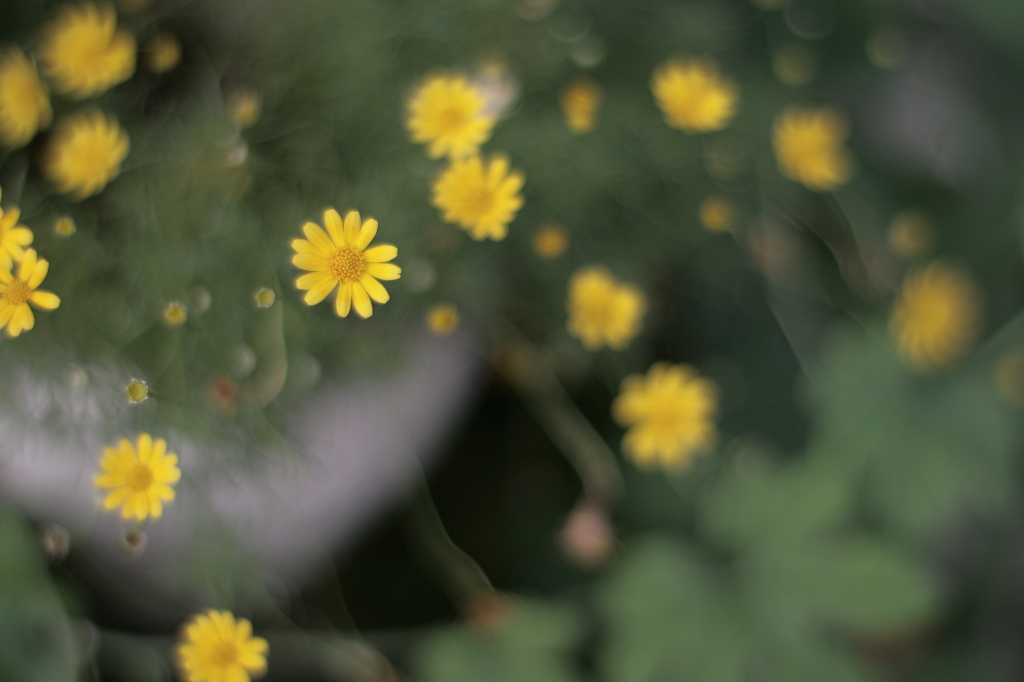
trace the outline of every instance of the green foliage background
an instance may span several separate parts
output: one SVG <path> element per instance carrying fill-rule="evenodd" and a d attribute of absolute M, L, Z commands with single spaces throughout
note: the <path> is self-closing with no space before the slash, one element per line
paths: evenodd
<path fill-rule="evenodd" d="M 683 475 L 638 473 L 624 460 L 625 493 L 612 518 L 623 539 L 620 556 L 595 575 L 573 574 L 571 588 L 530 595 L 493 629 L 458 623 L 419 628 L 399 646 L 404 673 L 425 682 L 720 681 L 1012 680 L 1024 672 L 1024 657 L 991 642 L 1020 635 L 1021 476 L 1020 410 L 998 394 L 993 373 L 1002 354 L 1024 346 L 1020 211 L 1022 101 L 1012 93 L 1023 76 L 1024 14 L 1013 0 L 932 2 L 794 0 L 785 11 L 762 11 L 745 0 L 508 2 L 504 0 L 245 2 L 166 2 L 119 19 L 142 40 L 159 27 L 180 36 L 184 61 L 167 75 L 140 73 L 94 102 L 120 117 L 133 146 L 120 177 L 100 196 L 76 203 L 53 194 L 35 163 L 45 138 L 5 156 L 0 169 L 4 207 L 18 205 L 51 269 L 46 283 L 63 301 L 27 335 L 0 343 L 0 378 L 12 383 L 24 368 L 59 383 L 67 367 L 107 362 L 150 383 L 153 398 L 135 410 L 111 410 L 111 435 L 137 428 L 182 430 L 223 456 L 209 466 L 237 466 L 288 449 L 276 425 L 314 381 L 313 363 L 331 380 L 401 370 L 403 343 L 435 301 L 455 301 L 468 327 L 497 350 L 515 333 L 535 347 L 614 450 L 621 435 L 605 414 L 622 378 L 660 359 L 696 364 L 722 386 L 721 448 Z M 519 95 L 484 150 L 506 152 L 526 177 L 526 202 L 503 243 L 476 243 L 438 217 L 427 196 L 440 167 L 406 139 L 402 118 L 409 89 L 434 68 L 474 72 L 485 60 L 503 63 Z M 949 372 L 923 378 L 903 366 L 884 325 L 906 263 L 884 250 L 889 218 L 909 206 L 927 212 L 936 230 L 935 256 L 967 266 L 985 293 L 985 328 L 978 350 Z M 10 509 L 0 516 L 0 661 L 19 680 L 93 679 L 102 675 L 74 627 L 91 614 L 57 592 L 24 519 Z M 357 209 L 380 220 L 379 240 L 397 244 L 404 274 L 370 320 L 337 319 L 327 305 L 305 307 L 294 287 L 289 242 L 327 206 Z M 877 131 L 888 93 L 936 48 L 961 69 L 952 77 L 988 143 L 986 162 L 957 183 L 891 151 Z M 851 115 L 858 170 L 853 182 L 831 194 L 815 194 L 779 176 L 769 143 L 772 119 L 791 102 L 839 105 Z M 625 353 L 588 353 L 564 332 L 565 284 L 574 269 L 597 262 L 642 287 L 652 301 L 642 334 Z M 650 71 L 672 55 L 714 55 L 743 93 L 740 114 L 724 132 L 692 137 L 666 126 L 649 93 Z M 572 135 L 558 110 L 558 90 L 580 74 L 600 82 L 605 95 L 596 132 Z M 0 39 L 30 49 L 57 2 L 18 2 L 6 8 Z M 786 86 L 772 74 L 771 54 L 794 41 L 813 51 L 817 75 L 807 86 Z M 864 44 L 880 26 L 897 28 L 910 46 L 906 63 L 894 72 L 877 69 L 866 57 Z M 742 220 L 733 235 L 711 234 L 698 226 L 698 205 L 710 193 L 726 194 L 741 206 Z M 243 85 L 261 93 L 264 113 L 252 128 L 238 131 L 225 112 L 225 94 Z M 551 220 L 566 225 L 573 244 L 559 261 L 540 261 L 529 247 L 534 228 Z M 209 382 L 223 374 L 239 384 L 238 414 L 229 417 L 210 406 Z M 738 171 L 726 180 L 707 173 L 707 157 L 724 149 L 738 158 Z M 189 323 L 170 330 L 159 313 L 174 298 L 190 304 Z M 764 230 L 782 240 L 783 273 L 764 266 Z M 47 229 L 62 212 L 73 214 L 79 231 L 67 240 Z M 251 297 L 263 285 L 278 293 L 274 307 L 260 311 Z M 236 367 L 241 346 L 255 354 L 255 370 Z M 56 116 L 81 106 L 54 98 Z M 149 679 L 170 673 L 162 657 Z M 244 144 L 244 163 L 224 162 Z"/>

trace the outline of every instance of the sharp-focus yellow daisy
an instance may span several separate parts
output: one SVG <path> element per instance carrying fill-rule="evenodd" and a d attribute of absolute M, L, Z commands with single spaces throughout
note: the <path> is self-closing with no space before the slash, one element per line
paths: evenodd
<path fill-rule="evenodd" d="M 235 618 L 229 611 L 218 611 L 210 609 L 201 614 L 195 614 L 183 628 L 183 640 L 176 649 L 179 664 L 186 682 L 249 682 L 252 675 L 261 675 L 266 671 L 269 646 L 265 639 L 252 636 L 252 627 L 250 621 L 244 618 Z"/>
<path fill-rule="evenodd" d="M 509 159 L 502 155 L 495 155 L 487 164 L 478 156 L 454 160 L 435 182 L 431 199 L 434 206 L 443 212 L 443 219 L 469 231 L 471 237 L 478 241 L 488 238 L 498 242 L 506 237 L 508 226 L 525 201 L 520 193 L 525 178 L 520 171 L 509 171 Z"/>
<path fill-rule="evenodd" d="M 408 102 L 408 112 L 406 126 L 414 143 L 428 144 L 427 153 L 430 158 L 439 158 L 446 155 L 452 158 L 461 158 L 476 154 L 480 146 L 489 139 L 495 121 L 486 114 L 486 98 L 463 76 L 439 74 L 427 78 L 416 90 Z"/>
<path fill-rule="evenodd" d="M 60 305 L 60 298 L 51 292 L 37 289 L 47 275 L 49 264 L 45 259 L 38 258 L 35 249 L 26 249 L 16 277 L 5 268 L 0 268 L 0 328 L 6 327 L 6 332 L 9 337 L 17 337 L 24 331 L 34 328 L 35 319 L 28 303 L 41 310 L 54 310 Z"/>
<path fill-rule="evenodd" d="M 689 466 L 693 456 L 712 447 L 717 437 L 715 418 L 717 407 L 717 388 L 710 380 L 700 377 L 692 366 L 658 362 L 651 367 L 646 376 L 631 375 L 622 382 L 620 393 L 611 406 L 613 417 L 621 425 L 628 428 L 622 443 L 623 452 L 634 460 L 637 465 L 646 468 L 659 464 L 666 469 L 682 470 Z"/>
<path fill-rule="evenodd" d="M 102 472 L 94 478 L 95 485 L 102 489 L 111 489 L 102 502 L 107 511 L 121 506 L 121 514 L 124 519 L 135 518 L 143 522 L 150 517 L 157 519 L 163 514 L 163 502 L 171 502 L 176 495 L 172 485 L 179 481 L 181 473 L 177 465 L 177 455 L 167 452 L 167 442 L 161 438 L 153 439 L 147 432 L 138 434 L 135 447 L 128 439 L 122 438 L 115 447 L 105 446 L 100 464 Z"/>
<path fill-rule="evenodd" d="M 134 74 L 136 62 L 136 41 L 130 34 L 116 28 L 116 13 L 112 6 L 87 3 L 76 5 L 65 5 L 55 19 L 45 27 L 43 39 L 38 51 L 42 64 L 44 74 L 49 78 L 57 92 L 76 99 L 84 99 L 104 92 L 113 86 L 125 81 Z"/>
<path fill-rule="evenodd" d="M 128 136 L 113 116 L 104 115 L 99 109 L 72 115 L 59 121 L 46 150 L 43 160 L 43 169 L 46 176 L 63 193 L 72 193 L 75 199 L 81 199 L 101 192 L 120 172 L 122 162 L 129 152 L 130 145 Z"/>
<path fill-rule="evenodd" d="M 606 345 L 614 350 L 623 350 L 640 331 L 640 324 L 647 307 L 646 298 L 637 286 L 618 282 L 603 266 L 590 266 L 576 271 L 569 282 L 566 308 L 568 313 L 567 330 L 569 334 L 579 339 L 587 350 L 597 350 Z"/>
<path fill-rule="evenodd" d="M 323 219 L 327 232 L 315 223 L 308 222 L 302 227 L 307 239 L 295 239 L 291 244 L 296 253 L 292 260 L 294 265 L 310 272 L 296 279 L 296 287 L 307 291 L 303 301 L 308 305 L 314 305 L 322 301 L 337 287 L 338 291 L 335 301 L 335 312 L 345 318 L 352 307 L 360 317 L 367 318 L 372 315 L 371 299 L 381 305 L 390 299 L 388 292 L 378 280 L 397 280 L 401 274 L 401 268 L 389 262 L 397 256 L 397 247 L 383 243 L 367 249 L 377 232 L 378 222 L 370 217 L 363 222 L 358 211 L 348 211 L 343 222 L 336 209 L 330 208 L 324 212 Z"/>
<path fill-rule="evenodd" d="M 775 119 L 772 137 L 772 141 L 779 169 L 782 175 L 817 191 L 830 191 L 849 181 L 853 172 L 854 164 L 852 156 L 844 145 L 848 132 L 848 125 L 844 116 L 833 108 L 805 108 L 791 105 Z"/>
<path fill-rule="evenodd" d="M 710 58 L 685 60 L 672 60 L 657 68 L 652 76 L 651 87 L 657 104 L 663 113 L 667 124 L 688 133 L 701 133 L 723 129 L 728 126 L 735 114 L 738 106 L 739 94 L 735 85 L 720 74 L 716 63 Z"/>
<path fill-rule="evenodd" d="M 570 130 L 577 134 L 583 134 L 594 130 L 597 125 L 597 114 L 602 98 L 601 87 L 596 83 L 588 79 L 579 79 L 569 83 L 561 90 L 559 101 L 566 123 Z"/>
<path fill-rule="evenodd" d="M 933 262 L 922 269 L 907 275 L 900 294 L 894 305 L 889 326 L 904 360 L 918 372 L 927 373 L 949 366 L 965 355 L 972 346 L 980 320 L 980 297 L 971 280 L 965 272 L 940 262 Z"/>
<path fill-rule="evenodd" d="M 20 209 L 12 208 L 6 211 L 0 210 L 0 269 L 12 270 L 14 262 L 21 262 L 25 254 L 24 248 L 33 242 L 33 232 L 24 225 L 18 224 L 20 217 Z"/>
<path fill-rule="evenodd" d="M 52 112 L 47 90 L 40 81 L 35 65 L 18 48 L 7 48 L 0 57 L 0 143 L 10 147 L 21 147 L 28 143 L 38 131 L 48 127 L 52 119 Z"/>

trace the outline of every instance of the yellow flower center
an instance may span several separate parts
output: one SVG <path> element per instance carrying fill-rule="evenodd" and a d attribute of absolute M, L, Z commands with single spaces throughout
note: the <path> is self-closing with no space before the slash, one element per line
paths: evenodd
<path fill-rule="evenodd" d="M 237 662 L 238 654 L 237 649 L 234 643 L 229 641 L 222 641 L 212 647 L 210 653 L 210 662 L 216 666 L 227 666 Z"/>
<path fill-rule="evenodd" d="M 342 283 L 354 282 L 360 280 L 366 269 L 366 262 L 363 253 L 347 245 L 337 249 L 327 258 L 327 262 L 330 274 Z"/>
<path fill-rule="evenodd" d="M 495 200 L 495 195 L 485 187 L 481 187 L 467 192 L 465 205 L 467 214 L 478 216 L 483 216 L 491 212 L 493 208 Z"/>
<path fill-rule="evenodd" d="M 11 305 L 20 305 L 27 302 L 31 294 L 31 290 L 27 284 L 18 279 L 14 279 L 8 286 L 7 290 L 3 295 L 4 299 Z"/>
<path fill-rule="evenodd" d="M 454 134 L 460 132 L 465 125 L 467 117 L 462 108 L 452 106 L 445 109 L 441 112 L 438 118 L 441 129 L 447 134 Z"/>
<path fill-rule="evenodd" d="M 135 491 L 144 491 L 149 488 L 153 481 L 153 475 L 151 469 L 146 465 L 140 462 L 133 465 L 128 471 L 126 477 L 126 484 Z"/>

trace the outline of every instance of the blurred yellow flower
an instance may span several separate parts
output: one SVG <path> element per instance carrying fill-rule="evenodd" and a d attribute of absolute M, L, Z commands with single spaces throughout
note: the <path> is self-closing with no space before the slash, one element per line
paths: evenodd
<path fill-rule="evenodd" d="M 256 91 L 248 88 L 239 88 L 234 90 L 227 96 L 225 105 L 230 119 L 242 129 L 251 127 L 259 118 L 262 112 L 262 99 Z"/>
<path fill-rule="evenodd" d="M 972 346 L 980 319 L 980 297 L 969 277 L 965 272 L 939 262 L 934 262 L 908 275 L 893 308 L 889 328 L 896 341 L 903 360 L 918 372 L 927 373 L 949 366 L 965 355 Z"/>
<path fill-rule="evenodd" d="M 487 164 L 478 156 L 453 160 L 449 166 L 438 178 L 433 185 L 432 204 L 443 212 L 443 219 L 469 231 L 471 238 L 478 241 L 488 238 L 498 242 L 506 237 L 508 223 L 512 221 L 524 202 L 523 196 L 519 193 L 524 183 L 524 177 L 520 171 L 509 171 L 509 159 L 503 155 L 495 155 Z"/>
<path fill-rule="evenodd" d="M 360 317 L 367 318 L 372 315 L 371 299 L 380 304 L 386 303 L 391 297 L 378 280 L 395 280 L 401 277 L 401 268 L 389 262 L 397 256 L 397 247 L 385 243 L 367 249 L 376 234 L 379 223 L 370 217 L 363 222 L 358 211 L 348 211 L 343 222 L 336 209 L 330 208 L 324 212 L 323 219 L 327 232 L 314 222 L 304 223 L 303 231 L 307 239 L 293 239 L 292 247 L 296 253 L 292 260 L 294 265 L 310 272 L 296 279 L 296 287 L 306 291 L 304 302 L 311 306 L 321 302 L 337 287 L 338 291 L 335 301 L 335 312 L 341 317 L 347 317 L 352 307 Z"/>
<path fill-rule="evenodd" d="M 700 377 L 692 366 L 660 362 L 653 365 L 645 376 L 631 375 L 622 382 L 620 393 L 612 405 L 612 414 L 617 423 L 628 428 L 622 442 L 622 451 L 640 467 L 648 468 L 658 464 L 667 469 L 681 470 L 687 468 L 695 455 L 712 447 L 717 437 L 715 421 L 718 399 L 716 386 L 710 380 Z"/>
<path fill-rule="evenodd" d="M 54 231 L 58 236 L 65 237 L 69 237 L 76 232 L 76 226 L 72 217 L 67 215 L 64 215 L 57 218 L 54 223 Z"/>
<path fill-rule="evenodd" d="M 428 330 L 436 336 L 446 336 L 452 333 L 458 326 L 460 319 L 457 308 L 452 304 L 447 303 L 436 305 L 430 308 L 427 313 L 425 319 Z"/>
<path fill-rule="evenodd" d="M 10 337 L 17 337 L 24 331 L 34 328 L 35 319 L 28 303 L 41 310 L 49 311 L 57 308 L 60 304 L 60 298 L 51 292 L 37 289 L 47 275 L 49 264 L 45 259 L 37 258 L 36 250 L 29 248 L 24 253 L 16 277 L 8 269 L 0 268 L 0 328 L 6 327 L 6 334 Z"/>
<path fill-rule="evenodd" d="M 75 199 L 82 199 L 100 192 L 120 173 L 121 163 L 128 154 L 130 145 L 128 136 L 113 116 L 108 116 L 97 109 L 72 115 L 59 121 L 42 159 L 44 175 L 63 193 L 72 193 Z"/>
<path fill-rule="evenodd" d="M 153 73 L 163 73 L 172 69 L 179 63 L 181 56 L 181 45 L 176 36 L 168 32 L 161 31 L 150 38 L 146 43 L 143 49 L 147 66 Z"/>
<path fill-rule="evenodd" d="M 187 309 L 184 303 L 175 300 L 168 303 L 165 307 L 162 314 L 165 322 L 172 326 L 179 326 L 187 321 L 188 316 Z"/>
<path fill-rule="evenodd" d="M 704 228 L 711 232 L 727 232 L 732 230 L 735 224 L 737 216 L 737 210 L 735 205 L 729 198 L 719 195 L 713 195 L 704 199 L 699 208 L 699 219 Z"/>
<path fill-rule="evenodd" d="M 242 618 L 236 619 L 229 611 L 218 611 L 210 609 L 201 614 L 195 614 L 183 628 L 183 640 L 175 649 L 186 682 L 250 682 L 250 675 L 262 675 L 267 667 L 266 659 L 269 648 L 268 642 L 262 638 L 252 636 L 252 627 L 249 620 Z"/>
<path fill-rule="evenodd" d="M 124 519 L 134 518 L 144 522 L 148 517 L 159 518 L 163 512 L 163 502 L 171 502 L 176 495 L 172 485 L 179 481 L 181 473 L 177 465 L 177 455 L 167 452 L 167 442 L 160 437 L 154 441 L 150 434 L 143 432 L 138 435 L 135 447 L 128 439 L 122 438 L 115 447 L 109 446 L 104 448 L 100 466 L 102 472 L 95 476 L 94 483 L 99 489 L 110 489 L 103 501 L 103 507 L 108 510 L 121 506 L 121 514 Z"/>
<path fill-rule="evenodd" d="M 579 134 L 587 133 L 595 129 L 597 125 L 597 113 L 601 103 L 602 95 L 600 86 L 594 81 L 587 79 L 579 79 L 569 83 L 561 90 L 559 101 L 567 125 L 572 132 Z"/>
<path fill-rule="evenodd" d="M 20 216 L 20 209 L 12 208 L 6 211 L 0 210 L 0 269 L 11 270 L 14 262 L 21 262 L 25 254 L 24 248 L 33 242 L 33 232 L 25 226 L 18 223 Z"/>
<path fill-rule="evenodd" d="M 790 106 L 775 118 L 772 141 L 779 169 L 782 175 L 819 192 L 832 190 L 847 182 L 852 175 L 854 163 L 852 156 L 843 144 L 848 134 L 848 125 L 842 114 L 833 108 L 809 108 Z"/>
<path fill-rule="evenodd" d="M 74 99 L 81 99 L 100 94 L 131 77 L 135 71 L 136 41 L 127 31 L 116 29 L 116 14 L 112 6 L 86 3 L 75 5 L 65 5 L 55 19 L 45 27 L 42 42 L 38 50 L 44 73 L 53 84 L 55 90 Z"/>
<path fill-rule="evenodd" d="M 723 129 L 729 125 L 737 110 L 739 97 L 738 90 L 732 82 L 720 75 L 717 65 L 711 58 L 685 60 L 672 60 L 654 70 L 651 83 L 651 89 L 668 125 L 690 133 L 701 133 Z"/>
<path fill-rule="evenodd" d="M 465 77 L 455 75 L 439 74 L 427 78 L 416 90 L 408 102 L 406 126 L 414 143 L 428 144 L 427 153 L 430 158 L 439 158 L 446 155 L 453 159 L 461 158 L 476 154 L 480 145 L 489 139 L 495 121 L 485 113 L 486 99 Z"/>
<path fill-rule="evenodd" d="M 10 147 L 21 147 L 28 143 L 38 131 L 44 129 L 50 125 L 52 118 L 52 111 L 46 88 L 40 81 L 35 65 L 18 48 L 7 48 L 0 57 L 0 143 Z"/>
<path fill-rule="evenodd" d="M 893 252 L 905 259 L 911 259 L 922 255 L 930 249 L 934 241 L 934 231 L 930 220 L 926 214 L 913 208 L 899 212 L 891 221 L 887 236 L 889 245 Z"/>
<path fill-rule="evenodd" d="M 569 234 L 565 228 L 558 224 L 550 223 L 540 227 L 533 236 L 532 245 L 538 256 L 547 259 L 554 259 L 564 254 L 569 244 Z"/>
<path fill-rule="evenodd" d="M 567 330 L 570 335 L 579 339 L 587 350 L 596 351 L 605 345 L 614 350 L 624 350 L 639 332 L 641 320 L 646 312 L 647 302 L 639 288 L 632 284 L 618 282 L 603 266 L 590 266 L 576 271 L 569 281 L 566 308 L 568 313 Z"/>

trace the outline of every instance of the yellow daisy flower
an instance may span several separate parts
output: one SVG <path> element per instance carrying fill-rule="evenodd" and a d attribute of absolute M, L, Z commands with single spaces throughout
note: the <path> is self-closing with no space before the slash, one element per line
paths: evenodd
<path fill-rule="evenodd" d="M 653 364 L 646 376 L 631 375 L 622 382 L 620 393 L 612 405 L 612 415 L 620 425 L 628 428 L 622 443 L 623 452 L 639 466 L 646 468 L 658 464 L 667 469 L 681 470 L 689 465 L 694 455 L 711 447 L 717 438 L 715 415 L 717 408 L 717 389 L 712 381 L 699 377 L 694 367 L 684 364 L 676 365 L 661 362 Z"/>
<path fill-rule="evenodd" d="M 229 612 L 210 609 L 201 614 L 195 614 L 183 628 L 183 641 L 175 649 L 185 682 L 250 682 L 250 675 L 261 675 L 266 671 L 269 646 L 265 639 L 252 636 L 252 627 L 250 621 L 244 618 L 236 618 Z"/>
<path fill-rule="evenodd" d="M 525 202 L 520 192 L 525 178 L 520 171 L 509 171 L 509 159 L 502 155 L 495 155 L 487 164 L 478 156 L 453 160 L 447 169 L 438 177 L 433 186 L 432 204 L 443 212 L 443 219 L 469 231 L 471 238 L 478 241 L 488 238 L 498 242 L 506 237 L 508 224 Z"/>
<path fill-rule="evenodd" d="M 161 438 L 153 439 L 150 434 L 143 432 L 138 435 L 135 447 L 128 439 L 122 438 L 115 447 L 105 446 L 100 464 L 102 472 L 94 477 L 95 486 L 102 489 L 111 489 L 103 501 L 103 507 L 108 510 L 121 506 L 121 514 L 124 519 L 135 518 L 142 522 L 151 517 L 155 519 L 162 515 L 164 502 L 171 502 L 176 495 L 172 485 L 179 481 L 181 473 L 177 465 L 177 454 L 167 452 L 167 442 Z"/>
<path fill-rule="evenodd" d="M 707 132 L 723 129 L 729 125 L 737 110 L 739 98 L 738 90 L 732 82 L 719 74 L 717 64 L 710 58 L 683 61 L 673 60 L 657 68 L 652 76 L 651 89 L 668 125 L 692 134 Z"/>
<path fill-rule="evenodd" d="M 6 211 L 0 210 L 0 269 L 11 270 L 14 262 L 21 262 L 26 254 L 24 248 L 33 242 L 33 232 L 24 225 L 18 224 L 20 217 L 20 208 L 11 208 Z"/>
<path fill-rule="evenodd" d="M 434 305 L 428 310 L 425 318 L 426 326 L 431 333 L 437 336 L 446 336 L 455 331 L 459 324 L 460 318 L 458 311 L 455 305 L 448 303 Z"/>
<path fill-rule="evenodd" d="M 335 301 L 335 312 L 345 318 L 353 306 L 360 317 L 367 318 L 372 315 L 371 299 L 380 304 L 386 303 L 391 297 L 378 280 L 397 280 L 401 274 L 401 268 L 389 262 L 397 256 L 397 247 L 385 243 L 367 249 L 377 232 L 378 222 L 370 217 L 362 222 L 358 211 L 349 211 L 343 222 L 336 209 L 330 208 L 323 213 L 326 232 L 317 224 L 308 221 L 302 228 L 307 239 L 295 239 L 291 244 L 296 253 L 292 260 L 294 265 L 310 272 L 296 279 L 296 286 L 301 290 L 307 290 L 303 301 L 308 305 L 314 305 L 322 301 L 337 287 L 338 291 Z"/>
<path fill-rule="evenodd" d="M 701 204 L 699 210 L 699 219 L 704 228 L 711 232 L 727 232 L 732 230 L 736 222 L 738 212 L 734 203 L 726 197 L 718 195 L 713 195 L 706 198 Z"/>
<path fill-rule="evenodd" d="M 130 144 L 128 136 L 120 126 L 116 119 L 97 110 L 87 112 L 75 114 L 61 120 L 53 134 L 43 158 L 43 170 L 48 179 L 63 193 L 73 193 L 74 198 L 81 199 L 99 193 L 120 173 L 121 163 L 129 152 Z"/>
<path fill-rule="evenodd" d="M 933 262 L 922 269 L 908 275 L 893 308 L 889 328 L 896 341 L 903 359 L 918 372 L 927 373 L 949 366 L 964 356 L 972 346 L 980 320 L 980 296 L 966 273 L 940 262 Z"/>
<path fill-rule="evenodd" d="M 853 172 L 854 164 L 852 156 L 843 144 L 848 134 L 848 124 L 841 113 L 831 108 L 804 108 L 791 105 L 777 117 L 774 123 L 772 141 L 779 169 L 782 175 L 817 191 L 830 191 L 849 181 Z"/>
<path fill-rule="evenodd" d="M 561 91 L 559 101 L 566 123 L 570 130 L 577 134 L 583 134 L 594 130 L 597 125 L 597 114 L 602 98 L 601 87 L 596 83 L 588 79 L 580 79 L 567 84 Z"/>
<path fill-rule="evenodd" d="M 540 257 L 546 259 L 554 259 L 563 255 L 568 248 L 570 239 L 568 231 L 560 225 L 554 223 L 550 223 L 540 227 L 533 235 L 532 244 L 535 253 Z"/>
<path fill-rule="evenodd" d="M 113 86 L 125 81 L 134 74 L 136 62 L 136 41 L 130 34 L 116 28 L 116 14 L 112 6 L 87 3 L 79 5 L 65 5 L 55 20 L 45 27 L 43 39 L 38 51 L 45 75 L 51 80 L 57 92 L 75 99 L 82 99 L 103 93 Z"/>
<path fill-rule="evenodd" d="M 30 248 L 25 251 L 16 278 L 8 269 L 0 268 L 0 328 L 6 327 L 6 335 L 13 338 L 34 327 L 35 319 L 28 303 L 41 310 L 55 310 L 60 304 L 60 298 L 51 292 L 37 289 L 48 272 L 49 263 L 44 259 L 38 258 L 35 250 Z"/>
<path fill-rule="evenodd" d="M 639 332 L 641 320 L 646 312 L 647 302 L 639 288 L 632 284 L 620 283 L 602 266 L 591 266 L 576 270 L 569 282 L 566 308 L 568 313 L 567 330 L 569 334 L 579 339 L 587 350 L 596 351 L 605 345 L 614 350 L 623 350 Z"/>
<path fill-rule="evenodd" d="M 430 158 L 439 158 L 446 155 L 454 159 L 476 154 L 479 147 L 490 138 L 494 120 L 485 113 L 487 103 L 485 96 L 464 77 L 455 75 L 439 74 L 430 77 L 423 82 L 408 101 L 406 126 L 414 143 L 428 144 L 427 153 Z"/>
<path fill-rule="evenodd" d="M 38 131 L 48 127 L 52 119 L 52 111 L 47 91 L 40 80 L 34 63 L 30 60 L 18 48 L 8 48 L 0 57 L 0 143 L 10 147 L 21 147 L 28 143 Z"/>

